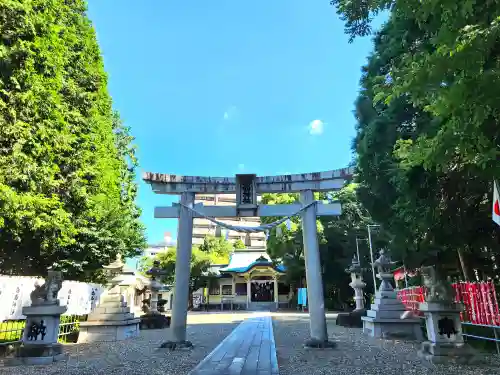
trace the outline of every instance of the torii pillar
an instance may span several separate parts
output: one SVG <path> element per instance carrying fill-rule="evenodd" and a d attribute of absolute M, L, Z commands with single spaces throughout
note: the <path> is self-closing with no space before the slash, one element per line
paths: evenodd
<path fill-rule="evenodd" d="M 288 216 L 298 211 L 303 207 L 314 202 L 314 191 L 333 191 L 342 188 L 346 180 L 352 178 L 352 168 L 324 172 L 289 175 L 257 177 L 256 175 L 236 175 L 236 178 L 227 178 L 169 175 L 146 172 L 143 177 L 144 181 L 150 184 L 154 193 L 181 195 L 181 204 L 174 204 L 170 207 L 155 207 L 155 218 L 179 218 L 176 260 L 174 297 L 171 324 L 173 340 L 162 344 L 162 347 L 189 347 L 193 345 L 186 339 L 186 330 L 190 274 L 190 265 L 192 246 L 193 217 L 201 217 L 186 207 L 191 207 L 204 216 L 216 218 L 239 217 L 251 217 Z M 324 301 L 323 285 L 316 222 L 317 216 L 332 216 L 341 214 L 341 207 L 339 203 L 325 204 L 319 202 L 311 205 L 302 212 L 303 237 L 310 320 L 310 338 L 305 345 L 309 347 L 318 348 L 334 347 L 334 343 L 328 341 Z M 256 195 L 266 193 L 289 193 L 299 191 L 301 204 L 277 205 L 258 205 Z M 195 193 L 212 194 L 236 194 L 237 206 L 211 206 L 205 207 L 201 204 L 194 205 Z"/>

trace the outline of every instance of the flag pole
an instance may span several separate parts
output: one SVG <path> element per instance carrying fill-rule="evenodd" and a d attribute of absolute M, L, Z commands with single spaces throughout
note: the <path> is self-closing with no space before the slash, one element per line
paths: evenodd
<path fill-rule="evenodd" d="M 405 282 L 405 288 L 408 288 L 408 279 L 406 269 L 404 264 L 403 262 L 403 267 Z"/>

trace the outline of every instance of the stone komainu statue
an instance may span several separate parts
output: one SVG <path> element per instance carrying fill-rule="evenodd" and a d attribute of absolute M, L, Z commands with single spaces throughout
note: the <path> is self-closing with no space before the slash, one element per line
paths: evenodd
<path fill-rule="evenodd" d="M 57 295 L 59 291 L 62 287 L 62 273 L 58 271 L 49 271 L 46 279 L 44 285 L 35 284 L 35 289 L 31 292 L 30 296 L 32 305 L 49 304 L 58 304 Z"/>
<path fill-rule="evenodd" d="M 421 268 L 421 272 L 423 280 L 424 285 L 427 289 L 425 301 L 430 302 L 441 302 L 450 303 L 455 301 L 455 292 L 449 281 L 446 281 L 440 278 L 434 266 L 427 266 Z"/>

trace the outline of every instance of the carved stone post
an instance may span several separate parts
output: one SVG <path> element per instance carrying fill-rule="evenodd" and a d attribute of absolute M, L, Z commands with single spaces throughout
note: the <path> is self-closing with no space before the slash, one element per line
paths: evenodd
<path fill-rule="evenodd" d="M 249 310 L 251 301 L 251 278 L 249 274 L 245 279 L 247 288 L 247 300 L 246 307 L 247 305 L 247 310 Z"/>
<path fill-rule="evenodd" d="M 273 276 L 273 288 L 274 300 L 277 310 L 279 307 L 279 295 L 278 282 L 278 278 L 275 274 L 275 276 Z"/>

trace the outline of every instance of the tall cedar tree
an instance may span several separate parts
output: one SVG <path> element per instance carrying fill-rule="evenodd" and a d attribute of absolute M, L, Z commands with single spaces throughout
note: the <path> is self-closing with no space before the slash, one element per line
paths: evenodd
<path fill-rule="evenodd" d="M 144 245 L 143 228 L 139 220 L 140 211 L 135 204 L 136 190 L 134 175 L 137 164 L 129 130 L 113 112 L 102 60 L 94 30 L 86 14 L 86 3 L 82 0 L 1 0 L 0 5 L 0 260 L 0 273 L 30 275 L 43 275 L 50 265 L 63 270 L 66 278 L 86 280 L 95 279 L 97 270 L 115 257 L 118 252 L 126 256 L 135 255 Z"/>

